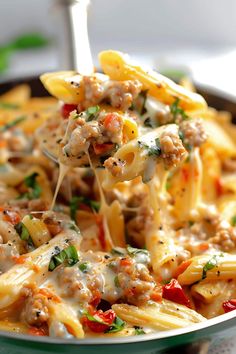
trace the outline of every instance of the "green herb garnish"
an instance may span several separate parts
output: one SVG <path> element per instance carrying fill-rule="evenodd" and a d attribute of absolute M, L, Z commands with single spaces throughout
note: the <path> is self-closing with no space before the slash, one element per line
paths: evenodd
<path fill-rule="evenodd" d="M 224 256 L 222 253 L 220 254 L 215 255 L 204 265 L 202 273 L 202 280 L 205 279 L 207 275 L 207 271 L 211 270 L 212 269 L 217 266 L 219 259 L 219 257 L 223 257 Z"/>
<path fill-rule="evenodd" d="M 135 331 L 135 335 L 140 335 L 145 334 L 144 330 L 140 327 L 138 326 L 134 326 Z"/>
<path fill-rule="evenodd" d="M 97 104 L 96 106 L 89 107 L 85 112 L 86 112 L 87 117 L 86 121 L 89 121 L 87 122 L 94 120 L 96 118 L 96 114 L 99 112 L 100 108 Z"/>
<path fill-rule="evenodd" d="M 42 190 L 41 186 L 38 183 L 36 179 L 39 174 L 36 172 L 35 172 L 30 175 L 26 177 L 25 176 L 24 183 L 27 187 L 31 189 L 31 191 L 23 194 L 18 197 L 18 199 L 22 199 L 25 198 L 30 200 L 39 198 L 41 194 Z"/>
<path fill-rule="evenodd" d="M 185 112 L 180 106 L 179 108 L 180 99 L 178 98 L 171 104 L 170 109 L 170 110 L 174 118 L 174 120 L 176 119 L 178 115 L 181 115 L 183 119 L 187 119 L 189 118 L 187 114 Z"/>
<path fill-rule="evenodd" d="M 72 266 L 78 262 L 79 260 L 77 249 L 72 245 L 68 246 L 68 247 L 61 251 L 59 247 L 55 247 L 54 255 L 51 258 L 48 269 L 50 271 L 52 271 L 57 267 L 63 263 L 65 263 L 66 266 Z"/>
<path fill-rule="evenodd" d="M 98 212 L 100 208 L 100 204 L 98 201 L 92 200 L 86 197 L 80 196 L 81 197 L 73 196 L 70 202 L 70 214 L 72 219 L 75 220 L 76 220 L 76 213 L 79 208 L 80 210 L 80 205 L 83 204 L 85 204 L 91 208 L 94 212 Z"/>
<path fill-rule="evenodd" d="M 126 323 L 117 316 L 115 318 L 114 322 L 110 325 L 100 319 L 99 316 L 96 316 L 96 317 L 90 314 L 88 311 L 84 310 L 83 312 L 82 310 L 82 315 L 86 316 L 89 321 L 99 323 L 110 327 L 106 330 L 105 329 L 105 333 L 114 333 L 120 331 L 124 328 L 125 324 Z"/>
<path fill-rule="evenodd" d="M 127 251 L 130 256 L 136 256 L 138 254 L 144 254 L 148 256 L 149 254 L 149 253 L 146 249 L 142 249 L 134 248 L 129 245 L 127 247 Z"/>
<path fill-rule="evenodd" d="M 22 116 L 20 117 L 19 117 L 12 121 L 7 123 L 4 125 L 0 127 L 0 131 L 1 133 L 6 131 L 11 128 L 17 125 L 26 119 L 26 116 Z"/>
<path fill-rule="evenodd" d="M 15 229 L 19 235 L 21 239 L 27 241 L 30 237 L 29 231 L 28 230 L 25 225 L 21 222 L 20 222 L 14 226 Z"/>
<path fill-rule="evenodd" d="M 79 266 L 79 268 L 83 273 L 87 273 L 89 268 L 89 263 L 87 262 L 83 262 L 85 263 L 81 263 Z"/>
<path fill-rule="evenodd" d="M 234 215 L 231 219 L 231 224 L 232 226 L 236 226 L 236 215 Z"/>
<path fill-rule="evenodd" d="M 26 241 L 29 246 L 34 246 L 33 240 L 32 239 L 28 230 L 24 224 L 25 223 L 20 222 L 14 226 L 15 229 L 18 234 L 23 241 Z"/>
<path fill-rule="evenodd" d="M 10 58 L 13 53 L 20 50 L 26 50 L 30 49 L 43 47 L 48 44 L 49 41 L 43 36 L 41 34 L 37 33 L 31 33 L 27 34 L 24 34 L 14 39 L 8 43 L 0 47 L 0 73 L 4 72 L 8 69 L 10 61 Z"/>
<path fill-rule="evenodd" d="M 154 142 L 150 142 L 150 144 L 149 145 L 141 141 L 138 141 L 138 143 L 139 147 L 143 148 L 147 150 L 148 156 L 152 156 L 159 157 L 161 154 L 160 142 L 159 138 L 156 138 Z"/>
<path fill-rule="evenodd" d="M 141 116 L 142 115 L 145 114 L 147 111 L 145 107 L 145 105 L 146 103 L 148 90 L 143 90 L 145 91 L 141 91 L 141 94 L 140 92 L 139 97 L 143 98 L 142 99 L 142 104 L 139 112 Z"/>
<path fill-rule="evenodd" d="M 125 322 L 117 316 L 116 316 L 115 320 L 109 328 L 109 329 L 104 332 L 107 333 L 115 333 L 120 331 L 123 330 L 124 326 L 125 326 Z"/>

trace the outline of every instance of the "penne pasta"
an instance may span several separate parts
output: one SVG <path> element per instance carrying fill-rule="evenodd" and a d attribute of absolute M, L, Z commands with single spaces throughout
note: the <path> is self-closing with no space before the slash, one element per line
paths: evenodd
<path fill-rule="evenodd" d="M 44 86 L 53 97 L 30 97 L 30 88 L 26 85 L 20 85 L 0 97 L 0 329 L 33 335 L 40 335 L 70 339 L 122 337 L 188 327 L 236 308 L 236 160 L 235 129 L 227 112 L 220 112 L 208 107 L 187 77 L 179 85 L 153 70 L 148 70 L 133 63 L 128 56 L 120 52 L 109 50 L 100 53 L 99 58 L 103 73 L 79 74 L 74 71 L 61 71 L 43 74 L 40 78 Z"/>

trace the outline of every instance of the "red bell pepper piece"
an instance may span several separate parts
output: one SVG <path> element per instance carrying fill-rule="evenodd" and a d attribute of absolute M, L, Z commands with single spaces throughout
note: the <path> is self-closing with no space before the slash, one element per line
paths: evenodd
<path fill-rule="evenodd" d="M 64 104 L 61 109 L 61 111 L 63 118 L 68 118 L 70 113 L 74 110 L 77 110 L 77 105 L 75 104 Z"/>
<path fill-rule="evenodd" d="M 190 301 L 186 295 L 185 294 L 181 286 L 176 279 L 172 279 L 169 283 L 164 286 L 163 287 L 163 292 L 162 294 L 163 298 L 173 301 L 182 305 L 184 305 L 190 308 L 191 307 L 190 302 Z"/>
<path fill-rule="evenodd" d="M 222 306 L 224 310 L 225 313 L 235 310 L 236 310 L 236 299 L 233 299 L 223 302 Z"/>

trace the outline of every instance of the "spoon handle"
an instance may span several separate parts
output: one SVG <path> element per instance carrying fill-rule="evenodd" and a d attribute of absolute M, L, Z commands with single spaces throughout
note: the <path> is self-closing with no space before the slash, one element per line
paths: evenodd
<path fill-rule="evenodd" d="M 59 31 L 61 34 L 59 48 L 60 69 L 65 69 L 75 70 L 83 75 L 90 75 L 94 70 L 88 36 L 87 23 L 87 8 L 90 0 L 55 0 L 56 5 Z"/>

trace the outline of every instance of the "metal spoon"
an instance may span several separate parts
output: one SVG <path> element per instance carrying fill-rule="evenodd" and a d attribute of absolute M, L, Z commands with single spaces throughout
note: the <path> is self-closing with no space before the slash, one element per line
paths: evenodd
<path fill-rule="evenodd" d="M 57 16 L 60 21 L 60 29 L 62 26 L 62 33 L 63 37 L 60 41 L 60 59 L 62 59 L 61 68 L 66 69 L 75 70 L 82 75 L 91 75 L 94 71 L 94 67 L 89 42 L 87 26 L 87 9 L 89 4 L 89 0 L 56 0 L 57 10 Z M 43 153 L 50 159 L 57 163 L 58 163 L 58 158 L 41 143 Z"/>

